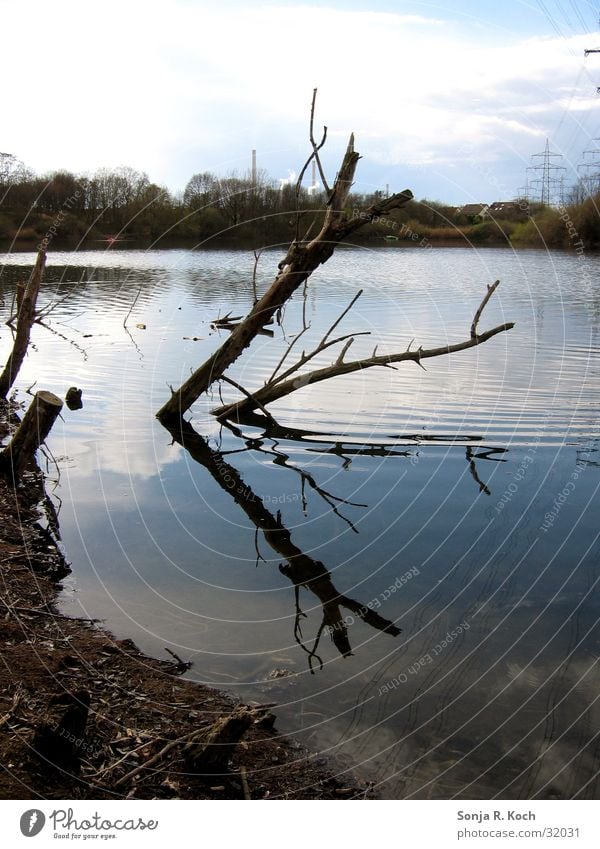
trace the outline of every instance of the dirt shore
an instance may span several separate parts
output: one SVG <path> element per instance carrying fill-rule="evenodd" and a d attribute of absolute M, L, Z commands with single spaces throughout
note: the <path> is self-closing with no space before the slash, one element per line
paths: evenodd
<path fill-rule="evenodd" d="M 70 571 L 57 540 L 53 536 L 52 511 L 44 491 L 43 476 L 39 470 L 31 470 L 17 490 L 0 477 L 0 799 L 33 798 L 340 799 L 369 797 L 369 788 L 347 780 L 347 774 L 338 779 L 322 765 L 322 759 L 302 749 L 277 732 L 276 706 L 254 706 L 250 728 L 236 747 L 226 772 L 199 775 L 190 770 L 183 738 L 213 727 L 216 721 L 231 714 L 235 705 L 224 693 L 178 678 L 182 668 L 177 662 L 163 662 L 144 656 L 130 640 L 118 641 L 98 623 L 63 617 L 55 606 L 59 582 Z M 9 410 L 4 402 L 0 408 L 0 442 L 7 437 Z"/>

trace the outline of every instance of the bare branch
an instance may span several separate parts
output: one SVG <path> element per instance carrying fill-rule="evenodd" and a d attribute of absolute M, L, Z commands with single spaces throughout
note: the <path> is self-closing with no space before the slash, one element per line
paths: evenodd
<path fill-rule="evenodd" d="M 220 379 L 237 388 L 247 399 L 255 404 L 271 422 L 275 422 L 274 418 L 271 414 L 262 404 L 259 400 L 238 383 L 234 380 L 224 375 Z"/>
<path fill-rule="evenodd" d="M 412 361 L 425 370 L 421 360 L 446 355 L 469 349 L 487 341 L 497 334 L 512 329 L 515 323 L 509 322 L 480 334 L 471 335 L 469 339 L 454 344 L 425 349 L 421 346 L 415 351 L 410 350 L 410 344 L 405 352 L 385 354 L 347 362 L 340 358 L 333 365 L 302 374 L 300 378 L 291 378 L 291 374 L 320 351 L 345 337 L 329 342 L 307 355 L 271 384 L 264 386 L 254 395 L 255 399 L 266 405 L 308 385 L 353 372 L 379 366 L 389 367 L 393 363 Z M 223 406 L 212 411 L 213 415 L 221 419 L 233 417 L 234 419 L 251 411 L 253 407 L 247 401 L 233 405 Z M 475 315 L 472 327 L 476 325 L 489 299 L 497 287 L 499 281 L 490 287 Z"/>
<path fill-rule="evenodd" d="M 252 280 L 253 292 L 253 306 L 257 303 L 258 299 L 257 295 L 256 280 L 258 263 L 263 251 L 254 249 L 253 251 L 254 259 L 254 263 Z"/>
<path fill-rule="evenodd" d="M 330 335 L 348 313 L 364 291 L 360 290 L 353 298 L 349 304 L 329 328 L 315 349 L 308 354 L 303 351 L 301 357 L 294 365 L 289 367 L 285 372 L 276 379 L 277 373 L 298 340 L 308 328 L 306 325 L 290 344 L 268 381 L 266 385 L 282 381 L 297 371 L 304 365 L 320 353 L 330 347 L 351 338 L 351 340 L 346 346 L 343 353 L 346 352 L 352 341 L 355 336 L 364 335 L 369 335 L 371 331 L 363 331 L 345 335 L 332 340 L 327 341 Z"/>
<path fill-rule="evenodd" d="M 285 361 L 295 345 L 303 335 L 309 328 L 310 325 L 307 326 L 305 325 L 302 331 L 294 337 L 294 338 L 289 344 L 286 350 L 276 366 L 270 377 L 266 382 L 267 384 L 273 382 L 279 370 Z"/>
<path fill-rule="evenodd" d="M 126 328 L 127 322 L 138 300 L 142 290 L 142 287 L 140 287 L 130 308 L 128 312 L 123 321 L 123 327 Z"/>
<path fill-rule="evenodd" d="M 363 294 L 363 290 L 361 288 L 353 298 L 349 304 L 331 326 L 321 341 L 321 344 L 327 341 L 328 338 L 336 327 L 337 327 L 345 316 L 352 308 L 356 302 L 361 296 Z"/>
<path fill-rule="evenodd" d="M 318 234 L 308 242 L 293 241 L 286 257 L 279 265 L 279 272 L 271 285 L 242 322 L 232 330 L 231 334 L 217 350 L 184 382 L 180 388 L 158 411 L 157 416 L 163 423 L 178 419 L 232 365 L 266 324 L 283 306 L 300 286 L 309 278 L 312 272 L 331 257 L 337 244 L 368 222 L 375 215 L 384 216 L 412 199 L 412 193 L 408 190 L 376 203 L 358 217 L 349 217 L 346 211 L 347 200 L 353 181 L 359 155 L 354 149 L 354 136 L 351 134 L 343 160 L 330 193 L 322 226 Z"/>
<path fill-rule="evenodd" d="M 354 341 L 354 335 L 347 340 L 347 341 L 339 355 L 336 361 L 336 365 L 340 365 L 344 361 L 344 357 L 349 348 Z"/>
<path fill-rule="evenodd" d="M 486 306 L 501 281 L 497 279 L 492 285 L 488 285 L 486 294 L 476 312 L 471 327 L 471 338 L 476 338 L 477 334 L 477 326 L 480 318 Z"/>

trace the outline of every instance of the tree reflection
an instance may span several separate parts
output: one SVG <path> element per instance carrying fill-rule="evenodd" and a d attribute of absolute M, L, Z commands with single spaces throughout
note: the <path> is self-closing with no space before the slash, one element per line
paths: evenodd
<path fill-rule="evenodd" d="M 294 638 L 307 654 L 309 667 L 312 673 L 315 660 L 322 668 L 322 662 L 317 652 L 319 642 L 324 631 L 328 631 L 339 653 L 345 657 L 353 654 L 348 634 L 347 622 L 342 612 L 342 608 L 350 611 L 374 629 L 396 636 L 402 631 L 391 621 L 381 616 L 369 607 L 339 592 L 333 584 L 330 573 L 322 562 L 307 555 L 293 542 L 289 531 L 283 523 L 280 510 L 275 515 L 266 508 L 263 501 L 242 478 L 238 470 L 227 461 L 224 454 L 211 448 L 205 439 L 195 431 L 189 422 L 181 420 L 168 428 L 174 441 L 181 445 L 193 459 L 205 468 L 220 487 L 231 496 L 252 522 L 271 548 L 287 562 L 279 566 L 280 572 L 291 581 L 295 589 L 295 611 Z M 304 587 L 317 597 L 322 607 L 322 620 L 312 647 L 308 648 L 302 637 L 301 620 L 304 616 L 299 603 L 299 587 Z"/>

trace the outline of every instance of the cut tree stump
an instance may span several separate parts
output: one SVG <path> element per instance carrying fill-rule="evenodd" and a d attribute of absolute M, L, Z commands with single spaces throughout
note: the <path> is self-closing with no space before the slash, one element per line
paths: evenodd
<path fill-rule="evenodd" d="M 228 764 L 238 743 L 257 717 L 257 712 L 245 706 L 238 706 L 228 716 L 220 718 L 207 731 L 199 732 L 196 737 L 185 745 L 183 751 L 184 758 L 189 769 L 198 774 L 225 774 L 228 770 Z"/>
<path fill-rule="evenodd" d="M 25 468 L 32 460 L 36 452 L 46 439 L 63 406 L 62 400 L 54 394 L 44 390 L 40 390 L 36 394 L 16 432 L 8 446 L 0 454 L 0 472 L 12 476 L 13 481 L 18 482 Z"/>

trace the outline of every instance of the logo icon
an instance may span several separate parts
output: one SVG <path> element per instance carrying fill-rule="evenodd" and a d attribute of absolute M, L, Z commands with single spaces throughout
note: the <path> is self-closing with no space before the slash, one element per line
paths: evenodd
<path fill-rule="evenodd" d="M 20 828 L 23 835 L 29 837 L 33 837 L 39 834 L 45 825 L 45 815 L 40 809 L 31 809 L 23 813 L 20 820 Z"/>

